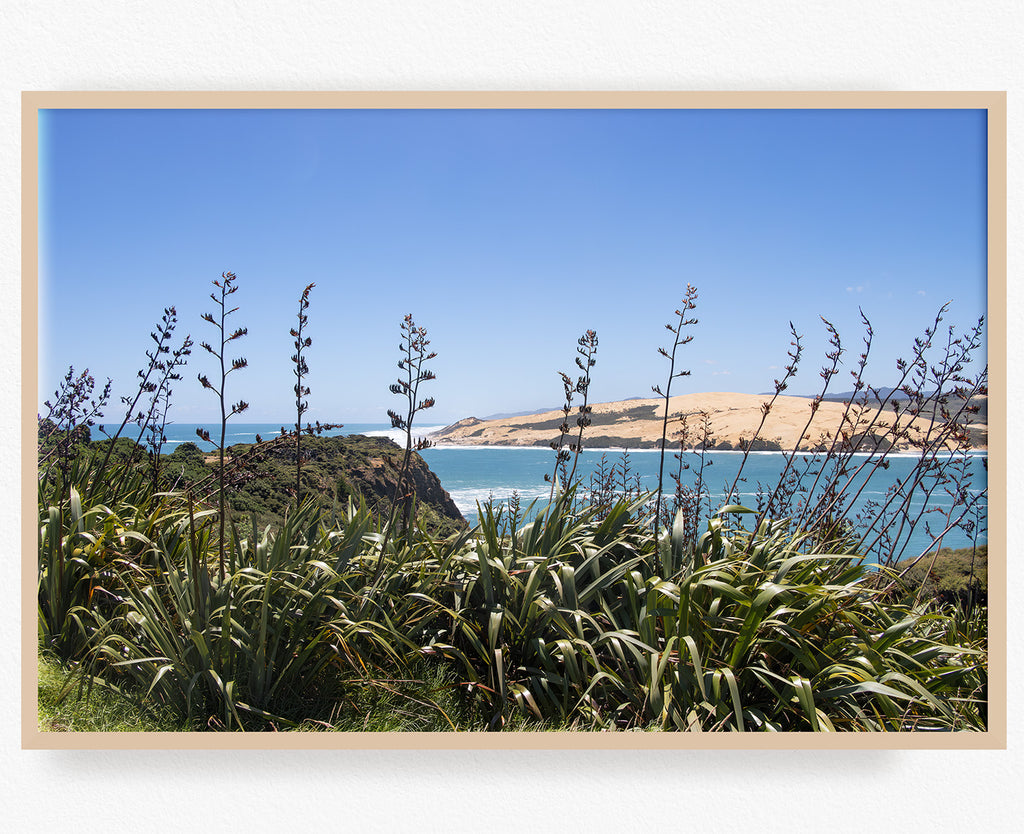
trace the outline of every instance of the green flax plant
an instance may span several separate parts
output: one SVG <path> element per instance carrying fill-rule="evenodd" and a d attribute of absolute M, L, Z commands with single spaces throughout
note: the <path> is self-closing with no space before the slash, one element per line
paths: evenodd
<path fill-rule="evenodd" d="M 41 645 L 65 659 L 77 656 L 88 642 L 88 628 L 77 615 L 77 609 L 92 602 L 94 587 L 100 567 L 92 557 L 96 540 L 92 530 L 87 530 L 88 516 L 83 512 L 79 492 L 72 486 L 67 508 L 63 513 L 59 506 L 45 506 L 46 514 L 39 527 L 38 550 L 38 626 Z M 71 535 L 64 533 L 65 519 L 66 515 L 68 524 L 75 532 Z"/>
<path fill-rule="evenodd" d="M 83 505 L 82 497 L 98 479 L 94 457 L 88 451 L 91 427 L 102 415 L 110 394 L 110 379 L 99 394 L 95 396 L 95 380 L 88 370 L 76 375 L 70 366 L 52 400 L 46 400 L 47 415 L 38 417 L 38 529 L 37 568 L 39 634 L 42 644 L 66 659 L 80 654 L 86 640 L 86 631 L 72 613 L 77 607 L 90 601 L 105 566 L 104 550 L 95 546 L 97 520 L 100 510 L 93 512 Z"/>
<path fill-rule="evenodd" d="M 737 497 L 736 489 L 742 478 L 742 473 L 750 453 L 761 432 L 768 417 L 777 399 L 787 388 L 789 383 L 796 374 L 802 356 L 803 348 L 800 336 L 791 322 L 789 324 L 792 339 L 788 353 L 788 360 L 782 379 L 774 379 L 774 392 L 771 398 L 761 405 L 761 419 L 751 438 L 747 442 L 742 443 L 744 454 L 738 470 L 730 487 L 726 490 L 725 499 L 726 503 L 732 503 Z"/>
<path fill-rule="evenodd" d="M 614 599 L 616 582 L 645 559 L 646 538 L 634 519 L 639 504 L 620 502 L 599 522 L 594 508 L 571 514 L 575 489 L 572 485 L 545 510 L 509 535 L 502 535 L 501 511 L 482 505 L 478 534 L 453 556 L 448 582 L 436 584 L 433 597 L 421 596 L 422 601 L 446 615 L 436 633 L 422 646 L 421 654 L 455 663 L 470 694 L 479 699 L 485 711 L 488 729 L 499 730 L 508 725 L 513 711 L 539 719 L 561 721 L 600 710 L 603 689 L 615 685 L 599 664 L 607 646 L 633 640 L 632 636 L 608 633 L 601 626 L 601 603 Z"/>
<path fill-rule="evenodd" d="M 752 533 L 733 520 L 756 512 L 734 504 L 716 512 L 692 549 L 680 524 L 669 532 L 674 573 L 667 577 L 652 569 L 654 540 L 642 511 L 650 496 L 631 502 L 619 501 L 599 520 L 596 508 L 572 513 L 572 487 L 549 508 L 508 536 L 497 509 L 484 504 L 477 534 L 453 544 L 433 561 L 432 578 L 404 597 L 393 583 L 390 591 L 415 608 L 421 655 L 452 664 L 481 709 L 489 730 L 512 726 L 514 716 L 606 729 L 657 728 L 686 731 L 806 731 L 978 729 L 984 727 L 985 651 L 980 639 L 958 641 L 957 633 L 971 630 L 945 614 L 894 602 L 872 587 L 873 571 L 854 560 L 856 539 L 834 541 L 824 550 L 785 522 L 766 521 Z"/>
<path fill-rule="evenodd" d="M 671 474 L 675 485 L 673 507 L 673 512 L 675 516 L 682 510 L 686 533 L 686 541 L 696 542 L 700 517 L 710 517 L 712 510 L 710 493 L 707 482 L 705 472 L 714 462 L 707 455 L 707 450 L 714 442 L 710 421 L 710 415 L 704 411 L 700 411 L 700 435 L 695 444 L 691 444 L 688 414 L 682 416 L 680 429 L 675 433 L 675 438 L 679 443 L 681 449 L 675 455 L 677 461 L 676 472 Z M 692 485 L 684 482 L 683 472 L 692 470 L 694 474 Z M 692 456 L 696 456 L 695 469 L 687 459 Z"/>
<path fill-rule="evenodd" d="M 967 426 L 974 408 L 970 400 L 987 392 L 987 367 L 968 378 L 964 369 L 981 346 L 982 320 L 962 338 L 951 331 L 937 363 L 930 359 L 936 333 L 946 310 L 945 305 L 922 337 L 914 340 L 910 361 L 897 360 L 898 387 L 884 395 L 862 382 L 867 350 L 854 373 L 856 391 L 863 389 L 855 406 L 848 402 L 842 424 L 830 443 L 820 466 L 814 461 L 818 474 L 805 502 L 794 515 L 804 529 L 815 529 L 826 535 L 848 523 L 847 508 L 861 498 L 874 472 L 887 468 L 893 452 L 906 448 L 915 454 L 915 464 L 908 474 L 891 485 L 882 501 L 868 501 L 858 520 L 863 553 L 873 553 L 884 565 L 902 560 L 912 532 L 937 510 L 932 497 L 944 491 L 957 493 L 954 510 L 932 539 L 932 546 L 939 544 L 945 532 L 964 523 L 977 503 L 986 499 L 987 488 L 968 495 L 969 475 L 965 464 L 970 442 Z M 897 391 L 906 397 L 905 401 L 896 400 Z M 866 343 L 870 346 L 870 324 Z"/>
<path fill-rule="evenodd" d="M 245 411 L 249 406 L 243 399 L 229 406 L 226 394 L 226 385 L 228 375 L 247 366 L 247 360 L 243 357 L 229 359 L 227 355 L 228 344 L 246 336 L 247 328 L 238 328 L 228 333 L 227 317 L 238 311 L 239 307 L 229 308 L 228 298 L 238 290 L 236 274 L 225 271 L 220 279 L 212 282 L 217 290 L 209 295 L 218 308 L 216 315 L 208 312 L 202 314 L 202 319 L 213 325 L 217 331 L 216 345 L 203 341 L 199 345 L 215 358 L 219 365 L 219 375 L 217 384 L 212 383 L 207 375 L 199 374 L 198 379 L 204 389 L 211 390 L 218 398 L 221 416 L 219 440 L 216 445 L 218 454 L 218 560 L 220 581 L 224 580 L 226 571 L 224 553 L 225 542 L 226 498 L 225 438 L 228 419 Z M 197 428 L 196 434 L 206 442 L 213 442 L 207 429 Z"/>
<path fill-rule="evenodd" d="M 403 338 L 399 345 L 402 356 L 397 365 L 403 373 L 389 389 L 391 393 L 406 398 L 405 416 L 389 409 L 387 413 L 394 428 L 402 429 L 405 433 L 405 448 L 390 514 L 385 532 L 385 543 L 392 532 L 398 506 L 402 507 L 402 532 L 408 531 L 411 521 L 412 489 L 406 485 L 414 444 L 412 433 L 413 422 L 417 413 L 435 406 L 434 397 L 419 399 L 419 388 L 422 383 L 434 380 L 436 376 L 432 370 L 424 368 L 424 364 L 437 356 L 436 352 L 427 350 L 430 343 L 426 328 L 416 325 L 411 314 L 407 314 L 400 326 Z M 427 448 L 423 444 L 416 443 L 418 448 Z"/>
<path fill-rule="evenodd" d="M 295 461 L 296 465 L 295 482 L 295 495 L 296 507 L 301 503 L 302 496 L 301 479 L 302 459 L 301 442 L 303 430 L 302 421 L 303 414 L 308 410 L 308 402 L 302 398 L 312 393 L 304 381 L 310 372 L 303 351 L 312 345 L 311 337 L 303 335 L 308 319 L 309 296 L 316 283 L 310 283 L 305 288 L 300 297 L 297 319 L 297 327 L 291 329 L 290 334 L 294 339 L 295 352 L 290 359 L 294 365 L 293 372 L 297 379 L 294 387 L 296 411 L 295 436 Z M 305 427 L 308 434 L 341 427 L 332 423 L 322 427 L 318 422 L 315 430 L 310 426 Z"/>
<path fill-rule="evenodd" d="M 591 382 L 591 369 L 596 363 L 596 356 L 598 345 L 598 339 L 596 331 L 588 329 L 578 341 L 576 364 L 582 372 L 577 381 L 576 390 L 582 397 L 582 401 L 576 421 L 576 426 L 578 430 L 575 442 L 570 444 L 569 449 L 573 454 L 573 465 L 567 479 L 567 484 L 574 483 L 576 469 L 580 455 L 583 449 L 583 435 L 586 428 L 592 424 L 590 415 L 592 408 L 588 403 L 589 389 Z"/>
<path fill-rule="evenodd" d="M 172 383 L 181 380 L 181 375 L 175 370 L 186 363 L 186 357 L 190 355 L 193 342 L 187 335 L 181 345 L 173 351 L 168 361 L 160 363 L 161 377 L 151 397 L 148 412 L 141 426 L 140 441 L 143 434 L 147 434 L 147 444 L 150 453 L 153 490 L 159 489 L 162 451 L 167 438 L 165 434 L 173 390 Z"/>
<path fill-rule="evenodd" d="M 38 465 L 42 479 L 55 485 L 59 484 L 59 491 L 67 491 L 72 460 L 77 456 L 83 445 L 90 441 L 90 428 L 102 415 L 110 396 L 112 382 L 109 378 L 98 396 L 94 396 L 96 381 L 87 369 L 75 377 L 73 366 L 68 371 L 60 386 L 54 393 L 54 399 L 43 402 L 48 410 L 47 415 L 38 417 L 38 440 L 39 444 Z"/>
<path fill-rule="evenodd" d="M 186 720 L 213 728 L 294 727 L 307 717 L 311 701 L 337 696 L 344 670 L 367 674 L 378 660 L 401 662 L 402 638 L 373 621 L 357 621 L 349 614 L 365 576 L 357 564 L 372 522 L 365 506 L 351 511 L 333 531 L 324 529 L 315 506 L 307 501 L 286 518 L 280 530 L 253 531 L 253 538 L 243 539 L 234 524 L 229 531 L 239 562 L 221 583 L 212 584 L 203 554 L 212 547 L 209 525 L 195 525 L 213 514 L 212 510 L 166 525 L 151 546 L 159 570 L 143 571 L 135 561 L 125 560 L 117 566 L 125 589 L 123 603 L 111 616 L 92 611 L 94 626 L 86 683 L 137 691 L 156 704 L 173 709 Z"/>
<path fill-rule="evenodd" d="M 678 729 L 781 730 L 848 730 L 977 729 L 978 721 L 970 708 L 959 715 L 950 699 L 973 696 L 984 674 L 984 653 L 973 648 L 947 645 L 944 618 L 881 600 L 879 592 L 871 590 L 872 570 L 850 559 L 856 552 L 854 538 L 830 551 L 806 548 L 806 534 L 792 531 L 789 525 L 766 522 L 753 532 L 726 523 L 729 515 L 753 514 L 753 510 L 731 505 L 716 513 L 699 543 L 704 564 L 680 575 L 675 587 L 663 586 L 666 598 L 659 605 L 666 618 L 659 627 L 665 641 L 652 668 L 650 707 L 660 722 Z"/>
<path fill-rule="evenodd" d="M 158 412 L 162 410 L 166 420 L 166 408 L 169 404 L 169 383 L 180 379 L 177 369 L 185 364 L 191 351 L 192 342 L 188 335 L 172 355 L 171 342 L 177 323 L 176 308 L 172 306 L 164 309 L 162 318 L 150 336 L 155 345 L 152 351 L 146 350 L 145 354 L 148 360 L 146 367 L 137 371 L 138 386 L 133 396 L 122 396 L 121 400 L 126 407 L 125 415 L 113 435 L 107 435 L 110 441 L 98 472 L 105 473 L 116 444 L 130 421 L 140 428 L 134 444 L 131 448 L 127 470 L 134 462 L 133 457 L 147 431 L 155 435 Z M 146 412 L 137 409 L 144 396 L 149 397 L 149 406 Z M 90 487 L 90 497 L 97 484 Z M 100 431 L 106 434 L 101 424 Z"/>
<path fill-rule="evenodd" d="M 558 475 L 559 471 L 565 472 L 565 467 L 571 456 L 571 452 L 565 448 L 565 440 L 570 431 L 569 416 L 572 410 L 572 403 L 575 393 L 575 385 L 570 377 L 563 372 L 559 372 L 562 381 L 565 399 L 562 409 L 563 413 L 563 419 L 559 427 L 559 437 L 557 441 L 553 441 L 549 444 L 556 453 L 553 471 L 550 475 L 545 473 L 545 480 L 551 482 L 551 489 L 549 497 L 549 503 L 554 502 L 555 492 L 559 482 Z"/>
<path fill-rule="evenodd" d="M 833 378 L 838 374 L 843 350 L 841 338 L 835 327 L 828 320 L 821 318 L 828 332 L 829 350 L 825 352 L 826 363 L 822 368 L 819 375 L 823 381 L 822 387 L 810 403 L 808 418 L 798 437 L 798 441 L 786 455 L 782 472 L 767 499 L 754 525 L 758 526 L 768 517 L 777 517 L 788 513 L 794 495 L 802 485 L 807 472 L 806 467 L 802 473 L 797 472 L 794 462 L 800 440 L 809 437 L 809 432 L 815 416 L 818 412 Z M 818 479 L 811 489 L 812 494 Z"/>
<path fill-rule="evenodd" d="M 967 370 L 982 345 L 983 319 L 961 336 L 951 327 L 942 346 L 935 339 L 948 306 L 942 306 L 933 324 L 913 344 L 909 361 L 900 358 L 895 365 L 899 374 L 896 387 L 883 394 L 864 381 L 873 335 L 870 321 L 860 312 L 867 336 L 856 366 L 852 371 L 854 394 L 844 402 L 839 426 L 799 456 L 797 447 L 785 453 L 783 469 L 774 487 L 760 488 L 754 529 L 770 519 L 791 518 L 797 529 L 810 533 L 804 546 L 845 539 L 856 529 L 860 541 L 859 554 L 889 566 L 903 559 L 915 530 L 924 527 L 931 542 L 920 555 L 941 546 L 943 536 L 956 527 L 967 530 L 987 498 L 987 489 L 973 484 L 968 464 L 970 451 L 970 421 L 976 409 L 971 400 L 987 393 L 987 366 L 969 376 Z M 829 337 L 820 391 L 809 403 L 809 414 L 797 444 L 811 440 L 814 420 L 840 367 L 843 347 L 837 330 L 823 318 Z M 731 486 L 726 489 L 726 503 L 734 502 L 748 454 L 758 438 L 775 401 L 795 374 L 801 355 L 801 337 L 790 324 L 793 341 L 785 376 L 775 383 L 775 396 L 762 406 L 762 420 L 753 437 L 744 442 L 744 457 Z M 909 473 L 892 484 L 881 499 L 865 500 L 873 474 L 889 467 L 896 451 L 911 451 L 917 460 Z M 935 500 L 940 494 L 951 498 L 949 510 Z"/>
<path fill-rule="evenodd" d="M 591 370 L 596 364 L 596 356 L 598 345 L 597 331 L 588 330 L 578 339 L 576 363 L 581 372 L 575 383 L 566 373 L 560 372 L 565 394 L 565 403 L 563 407 L 563 420 L 559 428 L 559 439 L 549 444 L 556 452 L 555 467 L 550 479 L 552 484 L 549 502 L 554 499 L 555 489 L 559 482 L 559 472 L 561 472 L 561 484 L 563 492 L 573 484 L 579 457 L 583 449 L 583 435 L 585 430 L 591 423 L 592 407 L 588 404 L 589 390 L 591 382 Z M 566 449 L 566 439 L 572 430 L 569 423 L 569 416 L 572 411 L 572 402 L 575 394 L 580 394 L 582 399 L 575 422 L 577 432 L 575 440 L 570 442 Z M 571 471 L 567 468 L 570 458 L 573 462 Z"/>
<path fill-rule="evenodd" d="M 680 309 L 676 309 L 677 322 L 664 325 L 674 336 L 671 352 L 662 347 L 657 348 L 659 353 L 669 360 L 669 374 L 664 391 L 657 385 L 652 386 L 652 391 L 664 399 L 664 412 L 662 422 L 662 435 L 660 445 L 659 471 L 655 511 L 655 530 L 660 524 L 665 452 L 668 425 L 671 388 L 674 379 L 691 375 L 689 370 L 676 370 L 677 352 L 680 347 L 692 342 L 693 334 L 684 335 L 685 329 L 698 323 L 698 319 L 690 317 L 691 312 L 696 309 L 697 289 L 688 284 Z"/>
<path fill-rule="evenodd" d="M 153 539 L 164 526 L 175 523 L 186 515 L 180 497 L 173 494 L 155 494 L 147 474 L 140 468 L 132 469 L 115 483 L 105 483 L 89 504 L 75 484 L 91 484 L 99 477 L 99 461 L 94 457 L 82 456 L 73 463 L 66 509 L 39 495 L 38 582 L 39 629 L 41 644 L 66 659 L 80 656 L 87 646 L 91 629 L 87 613 L 96 610 L 112 610 L 122 602 L 123 589 L 114 567 L 121 560 L 130 559 L 142 566 L 148 565 Z"/>
<path fill-rule="evenodd" d="M 394 529 L 401 509 L 402 527 L 405 538 L 409 540 L 412 526 L 413 486 L 406 483 L 410 466 L 414 443 L 412 433 L 413 422 L 416 414 L 434 406 L 434 397 L 420 399 L 419 388 L 422 383 L 434 380 L 437 375 L 423 365 L 437 356 L 436 352 L 429 350 L 430 341 L 427 337 L 427 329 L 416 324 L 411 314 L 407 314 L 400 325 L 402 339 L 399 345 L 401 356 L 397 366 L 404 373 L 388 389 L 394 394 L 405 398 L 406 407 L 404 416 L 391 409 L 387 412 L 393 427 L 405 431 L 405 449 L 389 513 L 380 538 L 380 549 L 378 565 L 363 601 L 364 605 L 377 590 L 388 569 L 389 559 L 388 545 L 394 537 Z"/>

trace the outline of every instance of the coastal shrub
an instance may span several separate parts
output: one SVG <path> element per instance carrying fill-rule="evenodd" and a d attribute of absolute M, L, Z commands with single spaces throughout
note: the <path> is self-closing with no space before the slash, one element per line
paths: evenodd
<path fill-rule="evenodd" d="M 921 588 L 925 599 L 935 599 L 943 603 L 955 603 L 968 606 L 984 605 L 987 599 L 988 583 L 987 543 L 976 546 L 956 549 L 942 548 L 935 553 L 934 563 L 930 558 L 909 560 L 897 564 L 894 568 L 902 573 L 902 579 L 908 588 L 915 589 Z"/>
<path fill-rule="evenodd" d="M 352 507 L 336 526 L 326 527 L 307 501 L 279 532 L 230 530 L 239 568 L 222 583 L 205 567 L 214 549 L 211 513 L 166 519 L 134 559 L 120 558 L 110 570 L 122 592 L 116 607 L 83 606 L 73 612 L 90 647 L 85 666 L 96 685 L 137 693 L 199 725 L 227 729 L 297 726 L 326 710 L 341 724 L 354 719 L 338 706 L 367 686 L 403 698 L 403 686 L 373 682 L 422 680 L 410 670 L 418 657 L 450 669 L 440 676 L 463 694 L 465 711 L 493 730 L 529 722 L 610 729 L 813 730 L 984 729 L 986 683 L 984 622 L 884 597 L 849 544 L 808 552 L 804 537 L 786 525 L 767 522 L 754 534 L 728 520 L 755 513 L 732 505 L 716 514 L 692 550 L 675 524 L 658 561 L 674 570 L 666 577 L 655 570 L 654 539 L 642 510 L 649 500 L 616 503 L 602 519 L 591 511 L 575 512 L 571 492 L 532 521 L 510 526 L 485 505 L 478 530 L 442 540 L 422 533 L 389 544 L 389 565 L 371 596 L 382 540 L 366 508 Z"/>
<path fill-rule="evenodd" d="M 562 721 L 579 716 L 593 697 L 587 690 L 593 675 L 591 642 L 603 633 L 594 616 L 603 591 L 650 554 L 643 552 L 644 536 L 635 522 L 636 505 L 619 504 L 599 523 L 591 510 L 574 517 L 567 511 L 573 500 L 572 491 L 559 497 L 552 508 L 531 522 L 512 528 L 508 536 L 500 536 L 501 512 L 482 506 L 479 535 L 448 553 L 444 581 L 435 583 L 433 592 L 416 594 L 429 613 L 420 616 L 439 625 L 420 650 L 423 655 L 453 662 L 466 683 L 466 691 L 485 705 L 488 729 L 502 729 L 516 711 L 536 719 Z"/>

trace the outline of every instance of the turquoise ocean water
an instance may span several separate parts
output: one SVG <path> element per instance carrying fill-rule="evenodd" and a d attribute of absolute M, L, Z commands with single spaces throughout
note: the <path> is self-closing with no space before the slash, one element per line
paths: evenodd
<path fill-rule="evenodd" d="M 551 485 L 543 477 L 552 471 L 554 452 L 548 448 L 468 447 L 434 447 L 421 453 L 471 525 L 477 521 L 477 504 L 492 498 L 495 502 L 506 500 L 514 491 L 518 492 L 523 508 L 534 500 L 543 505 L 549 494 Z M 744 503 L 755 506 L 758 483 L 771 489 L 784 465 L 784 454 L 763 452 L 750 454 L 744 470 L 745 483 L 739 486 Z M 705 468 L 705 479 L 714 500 L 731 484 L 742 459 L 740 452 L 711 452 L 705 457 L 712 465 Z M 886 489 L 899 478 L 906 476 L 914 465 L 914 457 L 907 455 L 892 456 L 889 470 L 877 472 L 861 495 L 860 502 L 884 500 Z M 629 455 L 630 468 L 641 475 L 641 485 L 646 489 L 656 489 L 659 455 L 655 450 L 630 450 Z M 244 442 L 253 442 L 257 433 L 270 438 L 281 429 L 280 424 L 228 423 L 227 445 Z M 622 462 L 622 450 L 592 449 L 582 453 L 577 471 L 586 486 L 604 454 L 607 467 Z M 168 426 L 166 453 L 184 441 L 194 442 L 205 450 L 212 449 L 194 434 L 198 424 L 183 424 Z M 348 424 L 331 434 L 361 434 L 390 437 L 404 443 L 404 436 L 386 424 Z M 984 453 L 971 455 L 969 468 L 973 493 L 983 489 L 987 482 Z M 921 522 L 905 553 L 914 556 L 926 547 L 930 541 Z M 972 543 L 962 530 L 953 530 L 943 538 L 942 546 L 963 547 Z M 928 507 L 949 507 L 954 501 L 939 488 L 929 499 Z M 666 454 L 666 491 L 674 488 L 667 474 L 677 463 L 672 455 Z M 423 436 L 440 426 L 414 427 L 414 436 Z M 938 512 L 924 516 L 941 529 Z M 692 464 L 697 464 L 697 455 L 687 455 Z M 214 436 L 215 425 L 203 424 Z M 983 530 L 978 541 L 988 538 Z"/>

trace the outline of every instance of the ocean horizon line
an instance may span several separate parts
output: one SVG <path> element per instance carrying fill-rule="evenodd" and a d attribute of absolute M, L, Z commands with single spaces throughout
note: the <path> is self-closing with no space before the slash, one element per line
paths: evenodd
<path fill-rule="evenodd" d="M 330 431 L 329 436 L 364 433 L 370 436 L 386 436 L 398 442 L 404 438 L 405 430 L 392 427 L 388 422 L 375 421 L 359 422 L 353 421 Z M 282 425 L 279 421 L 229 422 L 226 439 L 264 434 L 270 440 Z M 430 446 L 431 451 L 512 450 L 535 450 L 545 452 L 551 452 L 549 445 L 471 444 L 447 443 L 443 442 Z M 220 424 L 218 420 L 210 423 L 196 422 L 182 422 L 167 425 L 167 445 L 176 445 L 187 442 L 195 442 L 202 447 L 204 443 L 197 437 L 193 438 L 194 429 L 199 427 L 206 428 Z M 584 447 L 582 451 L 587 453 L 618 454 L 625 452 L 632 454 L 661 453 L 658 447 L 641 448 L 618 446 Z M 418 427 L 413 425 L 413 437 L 428 437 L 447 427 L 443 425 L 429 425 Z M 791 449 L 759 450 L 749 452 L 750 456 L 768 456 L 792 453 Z M 708 453 L 729 456 L 746 454 L 743 450 L 707 449 Z M 919 456 L 917 452 L 910 451 L 888 452 L 887 457 L 911 458 Z M 988 457 L 988 448 L 967 449 L 968 456 Z M 856 457 L 870 457 L 874 452 L 856 452 Z M 685 449 L 686 454 L 699 454 L 699 449 Z M 294 426 L 294 422 L 282 424 L 287 431 Z M 667 446 L 665 451 L 675 454 L 678 449 Z M 814 453 L 806 451 L 797 451 L 796 455 L 806 455 Z M 180 434 L 183 430 L 189 433 L 183 438 Z"/>

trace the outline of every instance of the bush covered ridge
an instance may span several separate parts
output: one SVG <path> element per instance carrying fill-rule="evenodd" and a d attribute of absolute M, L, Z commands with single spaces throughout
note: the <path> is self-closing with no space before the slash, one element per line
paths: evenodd
<path fill-rule="evenodd" d="M 303 438 L 302 494 L 309 494 L 317 505 L 328 512 L 345 507 L 350 498 L 356 502 L 365 501 L 373 512 L 386 514 L 396 490 L 403 451 L 389 438 L 354 435 L 333 437 L 314 436 Z M 228 497 L 228 505 L 237 520 L 253 521 L 261 528 L 267 525 L 280 526 L 295 496 L 293 445 L 279 445 L 259 455 L 257 444 L 236 444 L 225 449 L 227 460 L 253 458 L 235 473 L 235 483 Z M 411 453 L 409 480 L 419 511 L 416 521 L 432 532 L 446 534 L 465 528 L 465 520 L 439 480 L 419 454 Z M 161 457 L 159 487 L 164 490 L 186 490 L 209 481 L 216 458 L 203 452 L 194 442 L 179 443 L 173 452 Z M 146 450 L 128 439 L 90 441 L 91 433 L 84 425 L 76 436 L 72 457 L 91 454 L 104 457 L 113 446 L 111 459 L 116 465 L 149 458 Z M 44 451 L 53 441 L 48 439 L 41 444 Z M 48 436 L 44 426 L 40 436 Z"/>
<path fill-rule="evenodd" d="M 350 498 L 358 504 L 362 500 L 376 513 L 386 513 L 397 488 L 403 452 L 391 439 L 353 435 L 334 437 L 312 436 L 303 438 L 301 476 L 302 494 L 307 495 L 321 508 L 328 512 L 346 507 Z M 295 497 L 294 468 L 294 447 L 282 444 L 251 462 L 229 497 L 230 509 L 241 519 L 255 513 L 258 525 L 280 525 Z M 419 510 L 418 522 L 427 529 L 444 535 L 466 527 L 465 521 L 448 493 L 420 455 L 412 452 L 409 478 Z M 185 478 L 200 479 L 210 473 L 206 456 L 193 444 L 181 444 L 163 465 L 166 471 L 183 474 L 182 485 L 189 483 Z M 237 444 L 226 449 L 230 457 L 244 455 L 253 450 L 253 444 Z"/>
<path fill-rule="evenodd" d="M 988 582 L 988 555 L 987 544 L 981 544 L 976 547 L 955 549 L 943 548 L 921 560 L 909 560 L 896 566 L 901 570 L 906 569 L 905 581 L 909 587 L 920 587 L 924 597 L 946 603 L 955 603 L 968 606 L 983 605 L 987 604 Z"/>
<path fill-rule="evenodd" d="M 587 392 L 597 360 L 597 333 L 589 330 L 579 339 L 578 379 L 561 372 L 565 401 L 554 449 L 550 501 L 539 507 L 486 503 L 475 528 L 427 512 L 446 505 L 411 439 L 415 415 L 434 404 L 419 388 L 434 379 L 426 331 L 406 315 L 401 325 L 401 374 L 390 390 L 405 403 L 390 419 L 405 435 L 405 448 L 370 438 L 327 438 L 301 423 L 306 387 L 306 304 L 301 303 L 296 340 L 296 427 L 266 441 L 217 449 L 213 468 L 195 445 L 159 454 L 170 388 L 147 381 L 181 365 L 163 358 L 174 322 L 166 319 L 143 386 L 155 407 L 133 414 L 141 397 L 123 399 L 149 445 L 118 436 L 92 444 L 88 431 L 105 408 L 110 386 L 95 398 L 92 376 L 69 374 L 39 425 L 39 645 L 69 669 L 64 698 L 104 688 L 195 730 L 526 729 L 709 731 L 984 731 L 987 726 L 987 607 L 973 580 L 982 574 L 985 486 L 972 483 L 967 462 L 971 398 L 984 395 L 987 370 L 968 377 L 969 358 L 981 343 L 981 324 L 966 335 L 937 339 L 942 312 L 899 368 L 905 399 L 890 422 L 853 399 L 845 404 L 842 427 L 810 454 L 788 453 L 778 483 L 758 485 L 756 506 L 739 505 L 742 464 L 723 506 L 713 506 L 704 479 L 704 451 L 710 429 L 707 418 L 674 433 L 679 452 L 668 458 L 669 385 L 662 396 L 663 472 L 654 494 L 633 488 L 625 462 L 584 487 L 574 473 L 594 420 Z M 920 526 L 937 546 L 953 527 L 972 534 L 970 594 L 929 585 L 954 558 L 905 553 L 909 534 Z M 920 455 L 914 471 L 855 516 L 850 510 L 864 476 L 884 466 L 898 440 Z M 793 350 L 746 451 L 754 446 L 801 360 L 800 335 L 793 329 Z M 674 331 L 676 348 L 689 343 L 697 292 L 689 287 Z M 831 346 L 813 415 L 840 365 L 842 343 L 829 324 Z M 238 358 L 206 387 L 215 389 L 226 421 L 245 404 L 228 407 L 227 374 L 247 366 Z M 853 373 L 858 392 L 878 394 L 861 382 L 871 338 Z M 956 500 L 940 511 L 929 498 L 940 491 Z M 685 375 L 672 348 L 668 381 Z M 214 302 L 238 286 L 226 272 Z M 381 721 L 381 704 L 409 721 Z M 875 445 L 864 438 L 877 432 L 894 441 Z M 206 353 L 223 358 L 225 340 Z"/>

